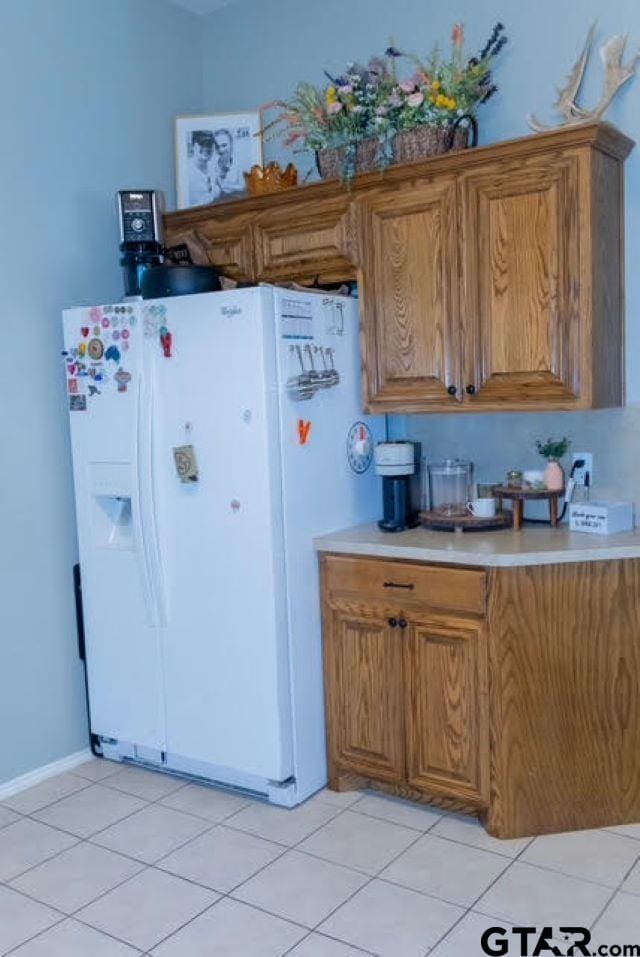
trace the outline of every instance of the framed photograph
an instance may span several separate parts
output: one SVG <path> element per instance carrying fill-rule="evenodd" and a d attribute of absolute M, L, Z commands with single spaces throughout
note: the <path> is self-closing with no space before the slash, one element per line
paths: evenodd
<path fill-rule="evenodd" d="M 243 173 L 250 171 L 253 164 L 262 164 L 262 146 L 260 112 L 245 113 L 222 113 L 203 115 L 176 116 L 175 127 L 177 198 L 177 208 L 182 209 L 214 202 L 242 194 L 246 191 Z"/>

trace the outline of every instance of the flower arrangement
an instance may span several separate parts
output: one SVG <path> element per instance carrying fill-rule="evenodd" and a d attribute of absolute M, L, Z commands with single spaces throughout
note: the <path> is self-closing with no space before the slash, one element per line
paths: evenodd
<path fill-rule="evenodd" d="M 464 30 L 462 24 L 455 24 L 452 31 L 450 55 L 444 58 L 437 45 L 424 62 L 415 56 L 403 53 L 391 44 L 382 57 L 374 57 L 365 65 L 351 62 L 343 75 L 334 77 L 326 73 L 329 83 L 322 88 L 301 82 L 290 101 L 271 104 L 282 109 L 281 115 L 267 128 L 286 123 L 288 130 L 284 140 L 285 145 L 317 151 L 343 148 L 345 156 L 343 174 L 346 179 L 353 177 L 356 146 L 371 137 L 377 142 L 376 165 L 383 167 L 393 160 L 393 142 L 397 134 L 423 127 L 451 129 L 463 117 L 474 117 L 478 106 L 488 100 L 497 91 L 491 73 L 494 59 L 507 42 L 502 23 L 497 23 L 479 55 L 468 58 L 464 51 Z M 398 74 L 399 61 L 410 64 L 412 72 L 402 78 Z"/>
<path fill-rule="evenodd" d="M 550 438 L 544 443 L 539 440 L 536 441 L 536 448 L 539 454 L 548 461 L 559 461 L 566 453 L 570 446 L 570 441 L 566 436 L 556 441 Z"/>

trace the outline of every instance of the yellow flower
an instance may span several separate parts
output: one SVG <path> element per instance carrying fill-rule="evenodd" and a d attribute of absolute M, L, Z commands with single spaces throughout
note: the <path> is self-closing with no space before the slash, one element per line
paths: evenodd
<path fill-rule="evenodd" d="M 440 81 L 436 80 L 434 80 L 431 85 L 431 88 L 436 92 L 440 90 L 441 86 Z"/>
<path fill-rule="evenodd" d="M 326 99 L 327 105 L 337 101 L 337 89 L 333 86 L 329 86 L 326 91 Z"/>

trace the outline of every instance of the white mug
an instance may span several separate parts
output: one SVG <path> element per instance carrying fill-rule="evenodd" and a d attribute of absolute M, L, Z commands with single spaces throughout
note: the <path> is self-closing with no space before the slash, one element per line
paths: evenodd
<path fill-rule="evenodd" d="M 490 518 L 495 516 L 496 512 L 496 498 L 479 498 L 467 503 L 467 509 L 474 517 L 483 518 Z"/>

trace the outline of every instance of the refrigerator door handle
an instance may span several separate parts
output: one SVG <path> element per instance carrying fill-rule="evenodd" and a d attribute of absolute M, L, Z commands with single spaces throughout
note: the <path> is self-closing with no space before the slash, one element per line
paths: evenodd
<path fill-rule="evenodd" d="M 137 448 L 138 452 L 138 492 L 143 558 L 149 582 L 151 602 L 153 607 L 152 624 L 156 626 L 166 626 L 166 611 L 164 589 L 164 579 L 158 532 L 153 477 L 153 438 L 154 404 L 152 377 L 148 364 L 150 360 L 145 350 L 144 359 L 144 371 L 141 375 L 141 385 L 139 394 Z"/>
<path fill-rule="evenodd" d="M 152 579 L 152 569 L 148 535 L 145 496 L 146 483 L 144 474 L 146 459 L 143 446 L 143 439 L 145 435 L 144 416 L 144 408 L 147 403 L 148 397 L 145 392 L 143 376 L 139 375 L 136 393 L 136 478 L 134 518 L 139 545 L 138 553 L 141 557 L 141 573 L 145 610 L 146 624 L 152 627 L 157 625 L 157 612 Z"/>

